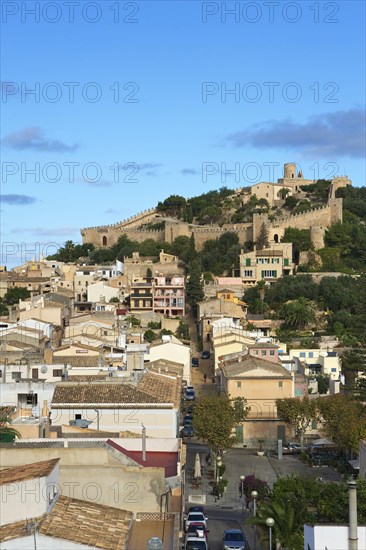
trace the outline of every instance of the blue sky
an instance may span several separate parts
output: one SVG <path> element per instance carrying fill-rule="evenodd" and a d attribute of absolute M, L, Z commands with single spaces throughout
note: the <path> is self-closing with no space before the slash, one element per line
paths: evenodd
<path fill-rule="evenodd" d="M 361 1 L 333 2 L 230 2 L 170 1 L 120 2 L 106 0 L 102 2 L 74 2 L 73 23 L 69 6 L 63 2 L 2 2 L 2 100 L 1 107 L 2 169 L 1 194 L 2 264 L 14 265 L 40 251 L 54 252 L 46 243 L 63 244 L 68 238 L 81 243 L 80 228 L 112 223 L 155 205 L 170 194 L 190 196 L 226 185 L 233 188 L 281 178 L 283 162 L 296 161 L 308 178 L 347 174 L 356 186 L 365 185 L 364 138 L 365 88 L 365 4 Z M 36 96 L 26 92 L 36 88 Z"/>

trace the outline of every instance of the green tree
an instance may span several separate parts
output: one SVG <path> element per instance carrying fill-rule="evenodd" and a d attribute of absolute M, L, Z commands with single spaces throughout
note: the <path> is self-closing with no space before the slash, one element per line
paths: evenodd
<path fill-rule="evenodd" d="M 303 524 L 302 520 L 306 505 L 300 501 L 293 501 L 277 499 L 273 500 L 269 503 L 259 503 L 256 519 L 251 517 L 250 524 L 255 525 L 262 526 L 265 533 L 264 539 L 268 541 L 268 528 L 265 521 L 270 517 L 274 519 L 273 534 L 273 539 L 281 541 L 281 547 L 285 550 L 303 550 L 303 540 L 302 536 Z"/>
<path fill-rule="evenodd" d="M 306 397 L 301 398 L 294 398 L 276 399 L 277 416 L 290 424 L 296 435 L 300 437 L 301 450 L 303 451 L 304 445 L 304 435 L 311 422 L 317 418 L 317 411 L 315 401 L 310 399 Z"/>
<path fill-rule="evenodd" d="M 211 448 L 216 456 L 220 450 L 225 450 L 230 448 L 237 442 L 237 438 L 233 433 L 234 427 L 243 422 L 250 411 L 245 399 L 241 398 L 237 398 L 233 399 L 224 394 L 218 396 L 214 394 L 201 395 L 195 406 L 195 411 L 193 419 L 193 426 L 197 437 L 208 444 Z"/>
<path fill-rule="evenodd" d="M 187 300 L 192 309 L 194 315 L 197 316 L 197 303 L 203 300 L 204 297 L 203 286 L 201 269 L 199 264 L 197 261 L 193 261 L 189 269 L 188 281 L 186 287 Z"/>
<path fill-rule="evenodd" d="M 359 445 L 359 441 L 366 438 L 366 410 L 363 404 L 358 401 L 352 396 L 344 394 L 336 394 L 316 400 L 319 417 L 322 423 L 325 434 L 335 442 L 339 446 L 346 451 L 358 453 Z"/>
<path fill-rule="evenodd" d="M 358 377 L 358 372 L 366 372 L 366 363 L 364 355 L 358 349 L 345 351 L 341 356 L 342 373 L 345 379 L 344 386 L 345 392 L 353 394 L 355 386 L 356 381 Z"/>
<path fill-rule="evenodd" d="M 330 379 L 329 375 L 321 374 L 319 374 L 314 377 L 318 384 L 318 393 L 322 395 L 327 393 L 329 389 L 329 385 Z"/>
<path fill-rule="evenodd" d="M 150 343 L 157 339 L 157 336 L 155 332 L 149 329 L 150 330 L 145 331 L 144 336 L 144 340 Z"/>
<path fill-rule="evenodd" d="M 291 301 L 286 303 L 280 308 L 279 313 L 279 318 L 284 319 L 286 326 L 290 328 L 297 329 L 303 329 L 307 326 L 315 322 L 315 312 L 314 305 L 307 299 L 301 296 L 299 299 Z"/>
<path fill-rule="evenodd" d="M 19 433 L 15 428 L 11 426 L 11 421 L 10 417 L 6 414 L 0 412 L 0 443 L 6 443 L 14 441 L 14 439 L 21 437 Z"/>
<path fill-rule="evenodd" d="M 158 202 L 157 209 L 159 211 L 166 212 L 172 215 L 175 215 L 180 218 L 182 214 L 186 207 L 186 200 L 184 197 L 177 195 L 171 195 L 166 199 L 162 202 Z"/>
<path fill-rule="evenodd" d="M 291 242 L 293 245 L 293 261 L 297 264 L 299 263 L 300 251 L 306 251 L 311 250 L 312 246 L 310 233 L 310 229 L 306 229 L 302 230 L 295 228 L 291 228 L 289 227 L 285 229 L 283 237 L 281 238 L 281 242 Z"/>
<path fill-rule="evenodd" d="M 9 314 L 9 310 L 8 309 L 4 303 L 3 299 L 1 297 L 0 300 L 0 316 L 7 316 Z"/>
<path fill-rule="evenodd" d="M 263 248 L 268 248 L 269 244 L 268 239 L 268 231 L 264 223 L 262 223 L 256 242 L 257 249 L 260 250 L 265 249 Z"/>
<path fill-rule="evenodd" d="M 16 287 L 8 289 L 4 296 L 4 301 L 7 305 L 11 305 L 18 304 L 19 300 L 24 300 L 28 299 L 31 295 L 29 291 L 24 287 Z"/>
<path fill-rule="evenodd" d="M 286 198 L 290 193 L 291 192 L 289 188 L 282 187 L 278 192 L 278 196 L 283 200 L 287 199 Z"/>

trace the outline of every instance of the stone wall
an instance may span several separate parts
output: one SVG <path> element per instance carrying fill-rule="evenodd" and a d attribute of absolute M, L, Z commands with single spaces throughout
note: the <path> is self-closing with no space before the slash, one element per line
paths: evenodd
<path fill-rule="evenodd" d="M 234 232 L 238 235 L 240 243 L 257 239 L 262 223 L 267 227 L 270 240 L 280 241 L 286 228 L 309 229 L 315 226 L 321 228 L 321 232 L 313 232 L 316 248 L 322 248 L 322 235 L 327 227 L 339 221 L 342 222 L 342 198 L 335 198 L 336 189 L 352 184 L 346 176 L 333 179 L 330 189 L 328 203 L 316 209 L 298 214 L 292 215 L 270 222 L 267 214 L 254 214 L 252 223 L 225 224 L 221 227 L 217 225 L 198 225 L 190 224 L 178 220 L 166 219 L 153 208 L 140 213 L 126 220 L 110 225 L 85 228 L 81 230 L 84 243 L 92 243 L 97 247 L 109 247 L 116 243 L 120 235 L 126 235 L 129 239 L 139 242 L 150 239 L 160 242 L 172 243 L 177 237 L 182 236 L 190 237 L 193 233 L 195 238 L 196 250 L 202 250 L 204 243 L 209 240 L 215 240 L 228 231 Z M 313 180 L 305 180 L 296 176 L 292 181 L 288 178 L 284 178 L 278 182 L 293 189 L 300 184 L 313 183 Z M 138 229 L 149 222 L 156 223 L 160 221 L 165 221 L 165 228 L 161 230 L 154 230 Z M 287 170 L 293 170 L 293 163 L 289 163 Z"/>

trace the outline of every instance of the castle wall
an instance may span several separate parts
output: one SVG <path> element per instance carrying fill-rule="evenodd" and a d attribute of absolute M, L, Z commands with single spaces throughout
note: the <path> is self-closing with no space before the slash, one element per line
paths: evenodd
<path fill-rule="evenodd" d="M 268 214 L 254 214 L 253 219 L 253 239 L 255 242 L 258 237 L 262 223 L 267 227 L 269 240 L 271 240 L 279 242 L 283 236 L 287 227 L 295 228 L 300 230 L 307 229 L 312 229 L 312 236 L 314 240 L 313 244 L 316 249 L 321 248 L 325 245 L 323 239 L 325 229 L 338 222 L 342 222 L 342 199 L 330 199 L 327 205 L 321 207 L 313 210 L 293 215 L 286 218 L 278 219 L 273 222 L 268 222 Z M 320 229 L 317 232 L 316 228 Z"/>

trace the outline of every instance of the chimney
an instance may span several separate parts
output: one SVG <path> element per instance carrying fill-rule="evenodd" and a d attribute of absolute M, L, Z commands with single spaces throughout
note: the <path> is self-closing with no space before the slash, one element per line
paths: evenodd
<path fill-rule="evenodd" d="M 146 459 L 146 429 L 144 425 L 142 423 L 142 459 L 145 463 Z"/>
<path fill-rule="evenodd" d="M 348 546 L 349 550 L 358 550 L 357 522 L 357 486 L 355 481 L 348 481 L 349 495 L 349 541 Z"/>

